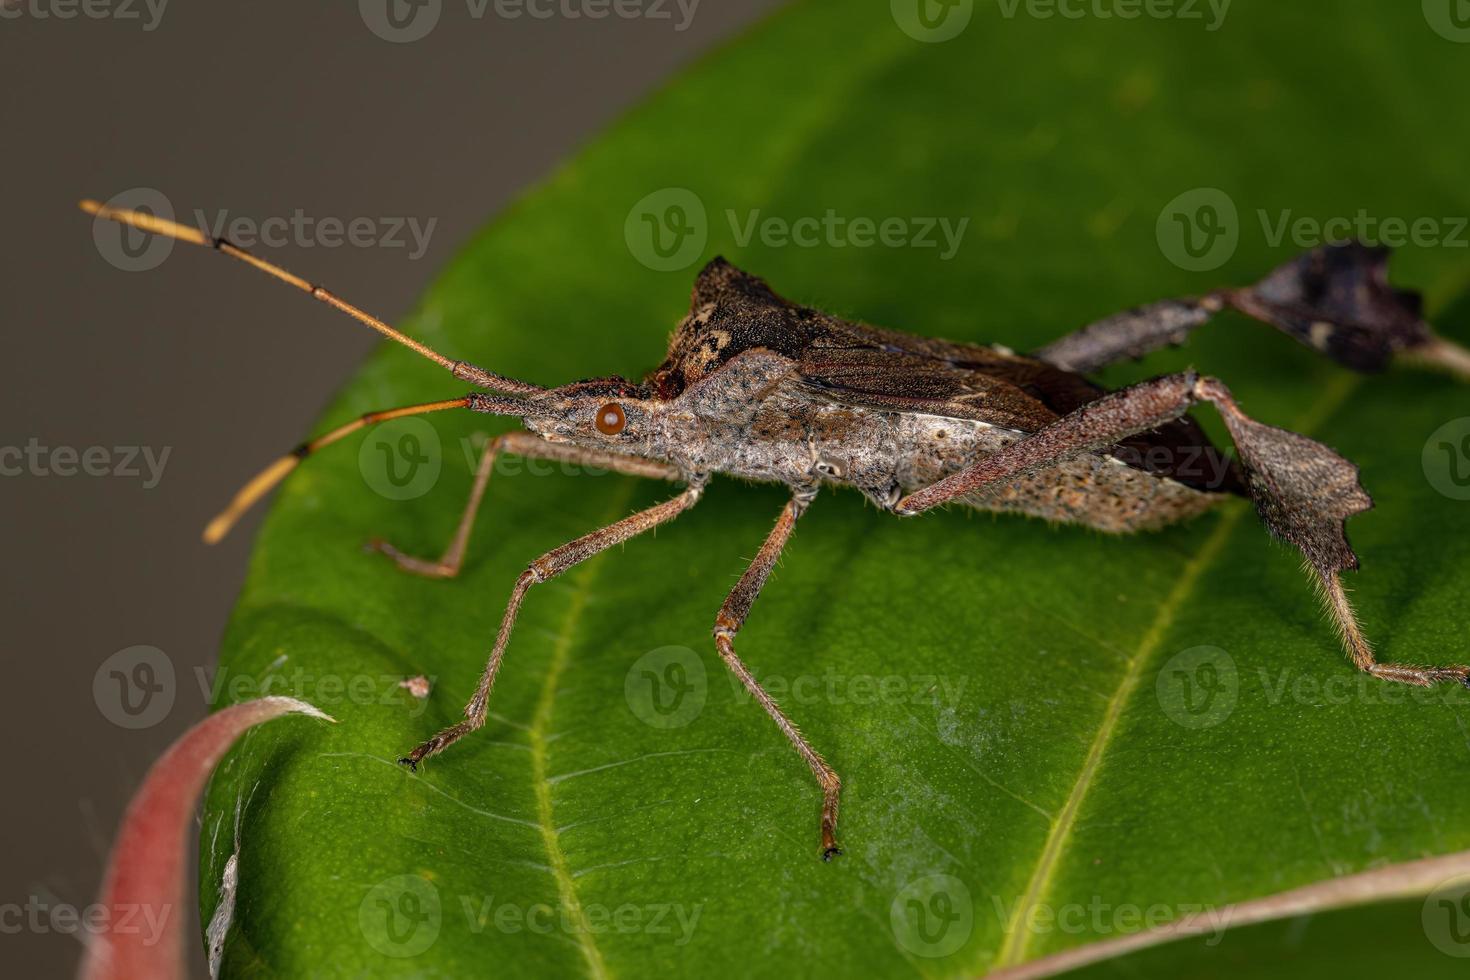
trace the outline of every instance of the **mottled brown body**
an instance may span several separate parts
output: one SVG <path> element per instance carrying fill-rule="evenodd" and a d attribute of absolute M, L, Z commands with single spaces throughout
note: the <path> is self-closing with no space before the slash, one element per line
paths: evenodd
<path fill-rule="evenodd" d="M 641 384 L 588 381 L 573 394 L 580 402 L 595 394 L 637 409 L 621 432 L 610 436 L 584 424 L 564 399 L 568 389 L 547 394 L 559 402 L 541 417 L 527 417 L 528 427 L 544 436 L 668 461 L 688 475 L 718 473 L 805 489 L 828 485 L 853 487 L 890 513 L 902 497 L 967 468 L 1106 393 L 1081 376 L 998 347 L 962 345 L 878 330 L 788 302 L 759 280 L 718 259 L 703 269 L 694 288 L 691 312 L 675 332 L 668 359 Z M 1084 453 L 1033 469 L 986 493 L 958 498 L 955 502 L 1120 532 L 1154 528 L 1201 513 L 1217 502 L 1221 493 L 1240 491 L 1239 473 L 1191 419 L 1181 417 L 1103 451 Z"/>
<path fill-rule="evenodd" d="M 490 694 L 527 592 L 615 545 L 667 523 L 699 502 L 713 473 L 786 484 L 792 491 L 780 517 L 715 616 L 713 638 L 720 658 L 808 764 L 822 792 L 822 857 L 835 855 L 840 779 L 756 679 L 735 651 L 735 638 L 805 511 L 823 485 L 853 486 L 886 512 L 907 517 L 953 502 L 1126 533 L 1192 517 L 1230 493 L 1249 496 L 1268 531 L 1301 551 L 1355 667 L 1381 679 L 1422 686 L 1443 682 L 1470 685 L 1470 667 L 1379 662 L 1357 623 L 1339 573 L 1357 567 L 1344 522 L 1373 505 L 1353 465 L 1320 442 L 1250 419 L 1221 381 L 1188 370 L 1108 393 L 1079 373 L 1175 343 L 1228 307 L 1261 320 L 1350 368 L 1375 372 L 1399 357 L 1470 377 L 1470 351 L 1435 335 L 1422 318 L 1419 296 L 1388 285 L 1387 251 L 1349 243 L 1318 248 L 1286 264 L 1252 287 L 1219 290 L 1197 299 L 1168 300 L 1109 317 L 1025 357 L 999 346 L 963 345 L 867 327 L 789 301 L 719 258 L 702 270 L 665 361 L 640 384 L 609 377 L 547 389 L 448 358 L 306 280 L 202 232 L 155 216 L 83 202 L 96 216 L 212 248 L 303 290 L 483 390 L 460 398 L 371 413 L 300 446 L 252 479 L 204 534 L 216 541 L 243 511 L 310 455 L 371 423 L 454 408 L 518 417 L 529 431 L 500 434 L 486 446 L 457 532 L 439 560 L 412 557 L 381 541 L 372 544 L 408 572 L 439 577 L 458 575 L 498 453 L 572 462 L 684 485 L 676 496 L 553 549 L 530 563 L 516 580 L 484 671 L 460 719 L 399 760 L 412 767 L 485 724 Z M 1218 409 L 1240 456 L 1236 463 L 1215 448 L 1185 412 L 1204 402 Z"/>
<path fill-rule="evenodd" d="M 649 442 L 648 455 L 669 460 L 688 473 L 717 472 L 748 479 L 784 483 L 796 488 L 824 485 L 854 487 L 881 509 L 891 512 L 905 494 L 927 487 L 1024 438 L 1030 433 L 968 418 L 846 405 L 794 378 L 789 360 L 761 351 L 742 354 L 655 413 L 654 437 Z M 991 510 L 1016 512 L 1060 522 L 1079 523 L 1113 533 L 1155 528 L 1199 513 L 1220 501 L 1220 495 L 1133 467 L 1106 453 L 1087 453 L 1032 471 L 985 495 L 959 498 L 956 502 Z"/>

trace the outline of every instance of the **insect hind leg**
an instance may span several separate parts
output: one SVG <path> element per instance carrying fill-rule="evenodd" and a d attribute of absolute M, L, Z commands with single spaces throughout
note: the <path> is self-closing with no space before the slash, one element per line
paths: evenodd
<path fill-rule="evenodd" d="M 1348 368 L 1364 372 L 1383 371 L 1395 358 L 1424 368 L 1444 370 L 1470 381 L 1470 351 L 1435 334 L 1423 317 L 1420 294 L 1389 286 L 1386 270 L 1391 250 L 1354 241 L 1320 247 L 1291 260 L 1251 287 L 1220 289 L 1196 298 L 1166 300 L 1123 312 L 1089 325 L 1038 350 L 1034 356 L 1057 367 L 1084 374 L 1122 360 L 1139 358 L 1163 346 L 1183 344 L 1192 332 L 1230 308 L 1272 326 Z"/>
<path fill-rule="evenodd" d="M 1244 413 L 1222 381 L 1188 372 L 1156 378 L 1106 395 L 1029 436 L 900 501 L 895 511 L 910 516 L 960 497 L 976 496 L 1006 485 L 1016 477 L 1072 455 L 1103 450 L 1130 436 L 1176 418 L 1201 401 L 1216 406 L 1239 452 L 1249 492 L 1261 520 L 1272 534 L 1299 549 L 1316 577 L 1347 652 L 1358 668 L 1382 679 L 1424 686 L 1442 682 L 1470 683 L 1470 666 L 1427 667 L 1377 662 L 1358 624 L 1340 579 L 1341 571 L 1358 568 L 1358 560 L 1347 540 L 1344 525 L 1348 518 L 1372 507 L 1372 500 L 1359 485 L 1357 467 L 1314 439 L 1260 423 Z"/>

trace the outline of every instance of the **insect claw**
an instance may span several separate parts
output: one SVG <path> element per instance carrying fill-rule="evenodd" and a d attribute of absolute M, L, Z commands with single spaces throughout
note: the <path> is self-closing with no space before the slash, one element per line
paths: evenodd
<path fill-rule="evenodd" d="M 410 756 L 404 756 L 396 760 L 398 764 L 405 766 L 412 772 L 417 772 L 417 760 L 416 760 Z"/>
<path fill-rule="evenodd" d="M 832 858 L 840 855 L 844 852 L 835 843 L 824 848 L 822 855 L 822 862 L 830 862 Z"/>

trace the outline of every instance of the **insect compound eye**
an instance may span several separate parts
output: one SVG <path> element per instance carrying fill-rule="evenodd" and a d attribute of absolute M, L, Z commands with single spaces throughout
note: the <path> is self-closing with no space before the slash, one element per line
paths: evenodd
<path fill-rule="evenodd" d="M 616 435 L 622 431 L 626 424 L 626 416 L 622 406 L 617 403 L 608 403 L 597 410 L 595 421 L 596 428 L 601 432 L 607 435 Z"/>

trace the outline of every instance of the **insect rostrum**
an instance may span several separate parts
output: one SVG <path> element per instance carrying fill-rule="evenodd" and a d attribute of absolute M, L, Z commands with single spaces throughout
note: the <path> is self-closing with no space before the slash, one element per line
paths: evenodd
<path fill-rule="evenodd" d="M 718 257 L 698 273 L 689 314 L 677 327 L 664 362 L 638 383 L 611 376 L 543 389 L 439 354 L 321 288 L 203 232 L 155 217 L 83 202 L 91 214 L 222 251 L 315 296 L 482 389 L 463 397 L 371 413 L 295 449 L 252 479 L 205 532 L 206 541 L 218 540 L 244 511 L 312 453 L 370 424 L 402 416 L 454 409 L 517 417 L 525 429 L 494 438 L 481 458 L 468 505 L 448 549 L 437 561 L 412 557 L 379 540 L 372 545 L 407 571 L 441 578 L 457 575 L 498 453 L 581 463 L 682 485 L 673 498 L 558 547 L 531 562 L 517 579 L 478 686 L 460 721 L 413 749 L 400 761 L 412 767 L 482 726 L 520 606 L 532 587 L 623 541 L 671 520 L 697 503 L 714 474 L 785 484 L 791 493 L 773 528 L 713 619 L 718 655 L 807 762 L 822 789 L 821 854 L 840 853 L 835 839 L 840 780 L 748 670 L 735 650 L 735 638 L 803 513 L 823 486 L 851 486 L 888 514 L 908 517 L 951 502 L 1125 533 L 1157 528 L 1195 516 L 1233 495 L 1250 497 L 1268 531 L 1300 550 L 1356 667 L 1381 679 L 1423 686 L 1452 681 L 1470 686 L 1470 667 L 1379 663 L 1357 623 L 1339 574 L 1358 565 L 1345 533 L 1346 519 L 1372 506 L 1355 466 L 1315 440 L 1261 423 L 1245 414 L 1222 382 L 1189 370 L 1109 392 L 1085 378 L 1086 372 L 1175 343 L 1226 308 L 1257 318 L 1352 369 L 1378 372 L 1397 358 L 1470 377 L 1470 352 L 1435 335 L 1422 318 L 1419 296 L 1387 284 L 1388 251 L 1353 243 L 1322 247 L 1289 262 L 1254 286 L 1155 303 L 1099 321 L 1026 356 L 1003 347 L 958 344 L 855 324 L 784 299 L 759 280 Z M 1219 410 L 1239 454 L 1235 460 L 1215 447 L 1186 412 L 1203 402 Z"/>

